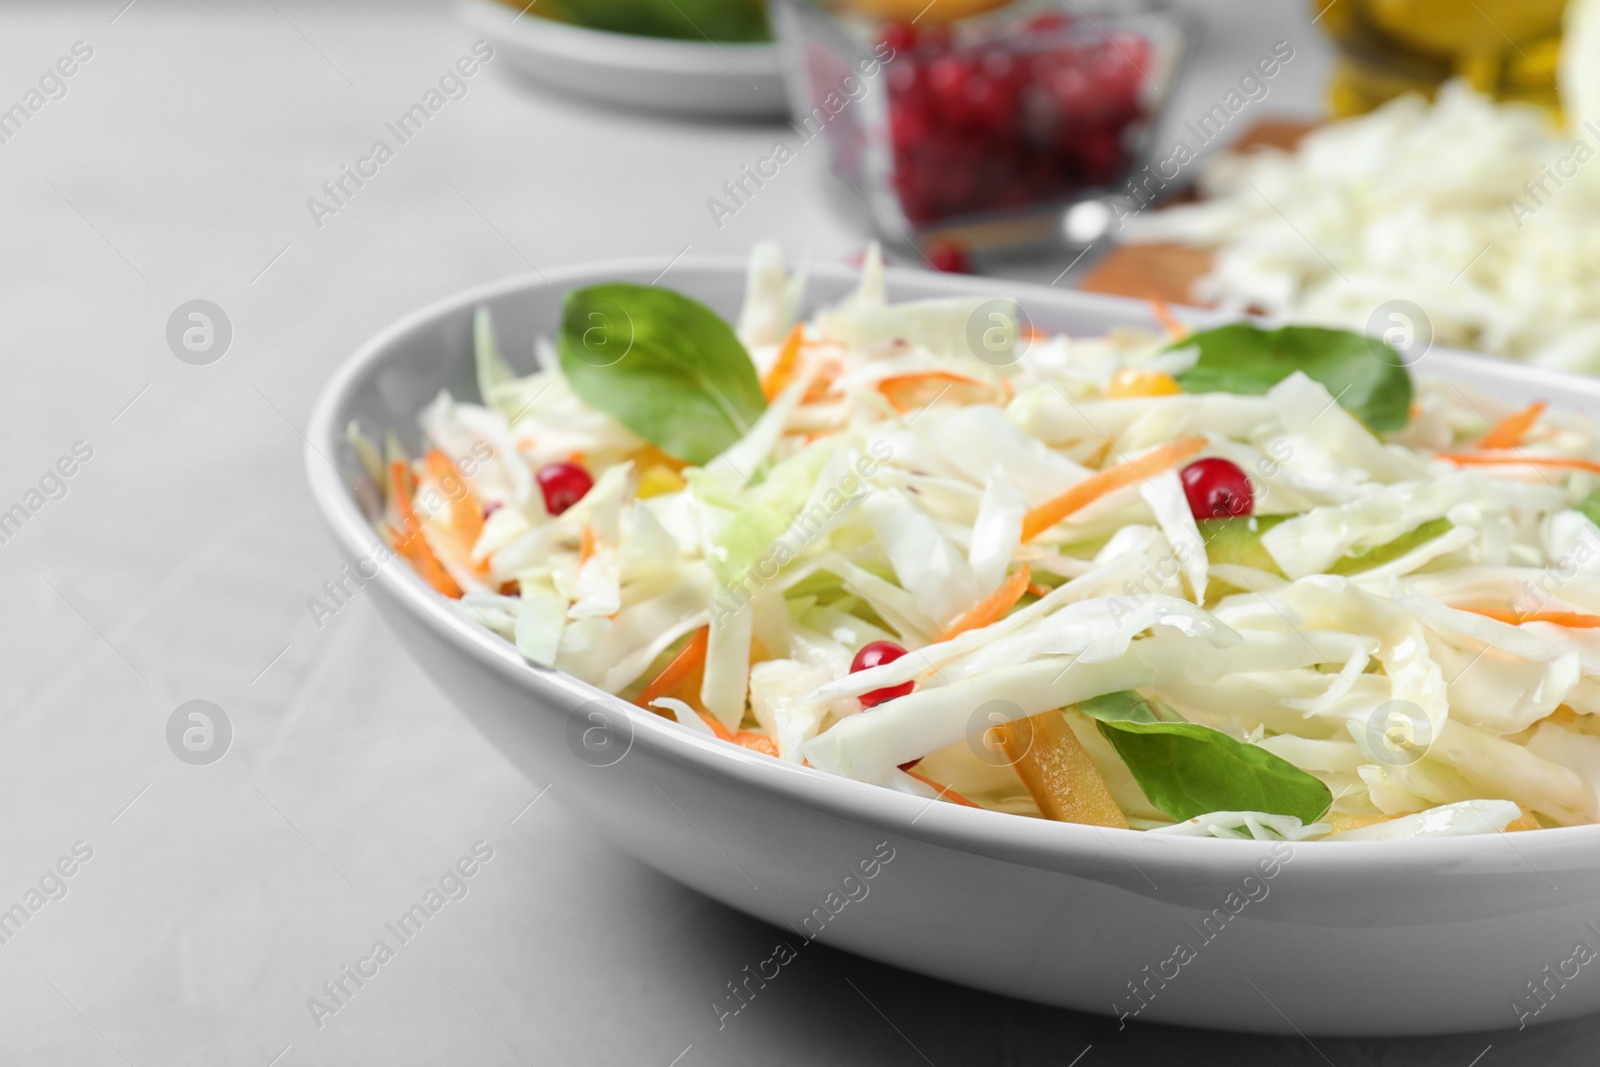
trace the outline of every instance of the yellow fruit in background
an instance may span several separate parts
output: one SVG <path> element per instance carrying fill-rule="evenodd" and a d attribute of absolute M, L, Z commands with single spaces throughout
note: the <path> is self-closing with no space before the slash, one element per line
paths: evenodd
<path fill-rule="evenodd" d="M 1559 79 L 1561 102 L 1569 130 L 1579 131 L 1585 122 L 1600 119 L 1600 3 L 1595 0 L 1572 0 L 1566 11 L 1559 62 Z"/>
<path fill-rule="evenodd" d="M 1365 0 L 1367 19 L 1379 30 L 1394 39 L 1425 52 L 1449 54 L 1497 53 L 1509 47 L 1508 41 L 1519 44 L 1544 35 L 1560 23 L 1565 0 Z"/>
<path fill-rule="evenodd" d="M 1308 0 L 1318 14 L 1318 27 L 1336 42 L 1339 53 L 1329 91 L 1330 109 L 1337 118 L 1363 113 L 1410 91 L 1432 96 L 1439 85 L 1452 78 L 1463 79 L 1476 90 L 1498 98 L 1525 101 L 1553 109 L 1557 101 L 1556 62 L 1563 49 L 1561 27 L 1566 0 L 1332 0 Z"/>
<path fill-rule="evenodd" d="M 947 23 L 1005 6 L 1011 0 L 936 0 L 930 5 L 928 0 L 846 0 L 840 7 L 884 21 L 909 22 L 915 19 L 919 25 Z"/>

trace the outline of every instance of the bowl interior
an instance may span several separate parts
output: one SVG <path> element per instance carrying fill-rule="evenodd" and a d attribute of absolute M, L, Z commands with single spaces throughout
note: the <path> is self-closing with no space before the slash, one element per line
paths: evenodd
<path fill-rule="evenodd" d="M 562 296 L 569 287 L 614 280 L 665 284 L 693 296 L 729 320 L 737 318 L 743 296 L 745 260 L 707 257 L 670 263 L 664 259 L 617 261 L 505 280 L 448 298 L 413 314 L 374 337 L 344 365 L 326 388 L 312 419 L 306 463 L 316 497 L 336 535 L 353 559 L 370 552 L 376 542 L 361 464 L 345 439 L 346 427 L 355 420 L 370 437 L 392 430 L 414 452 L 419 441 L 415 415 L 444 388 L 461 399 L 478 397 L 470 358 L 473 314 L 480 305 L 491 312 L 502 352 L 518 371 L 533 371 L 535 339 L 552 336 L 560 321 Z M 1261 849 L 1261 842 L 1207 840 L 1113 830 L 1113 844 L 1089 828 L 942 806 L 923 818 L 919 799 L 772 761 L 702 739 L 655 716 L 630 711 L 640 736 L 706 766 L 836 812 L 965 849 L 1050 868 L 1134 851 L 1169 861 Z M 1099 335 L 1116 326 L 1156 326 L 1144 302 L 981 278 L 892 270 L 887 273 L 891 301 L 955 295 L 1013 296 L 1038 329 L 1078 336 Z M 1455 378 L 1514 402 L 1549 396 L 1600 419 L 1600 384 L 1591 379 L 1435 349 L 1423 355 L 1418 371 Z M 511 672 L 532 689 L 555 677 L 585 697 L 612 699 L 569 678 L 529 667 L 503 639 L 467 621 L 401 567 L 384 567 L 379 578 L 452 643 L 495 671 Z M 1315 850 L 1402 858 L 1430 854 L 1428 864 L 1473 856 L 1470 838 L 1436 838 L 1413 842 L 1350 842 Z M 857 285 L 858 271 L 841 263 L 811 266 L 802 314 L 836 303 Z M 1569 827 L 1526 836 L 1552 846 L 1577 834 L 1600 842 L 1600 827 Z M 1200 324 L 1224 317 L 1198 312 L 1188 317 Z"/>

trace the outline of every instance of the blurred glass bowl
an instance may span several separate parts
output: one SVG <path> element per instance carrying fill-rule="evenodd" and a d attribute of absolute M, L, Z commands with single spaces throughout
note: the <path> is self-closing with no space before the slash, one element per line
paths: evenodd
<path fill-rule="evenodd" d="M 1086 6 L 1067 0 L 1026 0 L 942 25 L 925 18 L 891 22 L 854 9 L 831 9 L 814 0 L 774 0 L 773 14 L 797 133 L 806 142 L 819 138 L 826 142 L 832 173 L 870 206 L 874 226 L 887 240 L 919 245 L 948 240 L 968 249 L 1018 244 L 1058 234 L 1064 207 L 1117 189 L 1143 158 L 1153 130 L 1168 102 L 1185 46 L 1185 22 L 1158 0 Z"/>

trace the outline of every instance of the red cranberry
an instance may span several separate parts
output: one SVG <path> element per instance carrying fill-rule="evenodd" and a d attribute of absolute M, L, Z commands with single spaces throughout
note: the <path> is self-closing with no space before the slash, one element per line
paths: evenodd
<path fill-rule="evenodd" d="M 962 58 L 955 56 L 941 56 L 930 63 L 927 68 L 927 83 L 936 103 L 943 107 L 959 112 L 964 111 L 966 84 L 973 75 L 970 65 Z"/>
<path fill-rule="evenodd" d="M 1071 20 L 1065 13 L 1052 12 L 1033 17 L 1024 24 L 1025 28 L 1039 34 L 1057 32 L 1070 26 Z"/>
<path fill-rule="evenodd" d="M 854 673 L 892 662 L 906 655 L 906 649 L 892 641 L 874 641 L 862 647 L 852 660 L 850 672 Z M 914 682 L 908 681 L 901 684 L 871 691 L 858 697 L 865 709 L 908 694 L 914 689 Z"/>
<path fill-rule="evenodd" d="M 893 22 L 884 27 L 881 40 L 883 44 L 888 46 L 892 50 L 892 54 L 897 54 L 910 49 L 917 43 L 917 30 L 911 23 Z"/>
<path fill-rule="evenodd" d="M 941 241 L 930 244 L 926 251 L 928 261 L 937 271 L 949 273 L 971 273 L 971 262 L 966 250 L 960 245 L 953 242 Z"/>
<path fill-rule="evenodd" d="M 1048 14 L 1010 35 L 971 35 L 957 43 L 943 27 L 918 27 L 912 44 L 888 67 L 888 125 L 892 165 L 890 182 L 905 216 L 915 224 L 1062 200 L 1088 187 L 1112 185 L 1127 168 L 1138 139 L 1132 133 L 1148 120 L 1142 100 L 1143 73 L 1154 63 L 1152 42 L 1133 31 L 1118 29 L 1109 36 L 1074 33 L 1071 19 Z M 886 30 L 884 39 L 895 45 L 906 40 L 903 27 Z"/>
<path fill-rule="evenodd" d="M 560 515 L 583 498 L 593 486 L 593 479 L 583 467 L 569 462 L 555 462 L 540 468 L 536 476 L 540 486 L 548 513 L 552 515 Z"/>
<path fill-rule="evenodd" d="M 935 54 L 947 50 L 951 43 L 951 34 L 949 28 L 941 25 L 926 25 L 919 30 L 917 42 L 920 52 Z"/>
<path fill-rule="evenodd" d="M 1253 491 L 1246 475 L 1235 463 L 1219 457 L 1208 457 L 1193 462 L 1182 469 L 1180 477 L 1193 515 L 1197 520 L 1250 515 L 1253 510 Z"/>

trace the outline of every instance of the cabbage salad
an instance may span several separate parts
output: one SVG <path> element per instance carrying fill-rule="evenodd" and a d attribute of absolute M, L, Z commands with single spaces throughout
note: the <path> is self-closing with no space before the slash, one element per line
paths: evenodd
<path fill-rule="evenodd" d="M 480 309 L 474 339 L 478 397 L 439 396 L 420 414 L 421 455 L 408 456 L 392 432 L 380 449 L 352 425 L 351 441 L 383 499 L 378 530 L 426 582 L 541 667 L 560 670 L 696 732 L 776 759 L 946 803 L 1103 827 L 1222 837 L 1368 839 L 1532 829 L 1595 822 L 1600 774 L 1600 471 L 1593 423 L 1539 403 L 1522 408 L 1447 380 L 1414 380 L 1383 342 L 1335 329 L 1238 323 L 1191 334 L 1167 315 L 1165 335 L 1123 328 L 1103 337 L 1050 336 L 1025 325 L 1015 301 L 961 296 L 890 304 L 876 248 L 849 298 L 798 323 L 804 283 L 770 246 L 755 252 L 737 325 L 671 289 L 615 282 L 567 292 L 558 337 L 535 345 L 535 373 L 513 370 Z"/>
<path fill-rule="evenodd" d="M 1600 295 L 1594 267 L 1600 252 L 1600 165 L 1592 162 L 1600 145 L 1600 111 L 1584 113 L 1589 123 L 1557 129 L 1544 108 L 1483 97 L 1461 81 L 1443 85 L 1434 103 L 1413 94 L 1397 97 L 1368 114 L 1318 127 L 1289 152 L 1273 149 L 1217 154 L 1200 168 L 1201 201 L 1130 216 L 1126 236 L 1137 241 L 1172 241 L 1214 248 L 1213 267 L 1195 286 L 1195 297 L 1225 308 L 1263 310 L 1270 315 L 1377 332 L 1393 330 L 1424 350 L 1431 341 L 1583 373 L 1600 373 Z M 1591 83 L 1596 65 L 1591 59 L 1580 64 Z M 1598 84 L 1589 105 L 1600 109 Z"/>

